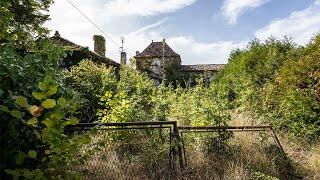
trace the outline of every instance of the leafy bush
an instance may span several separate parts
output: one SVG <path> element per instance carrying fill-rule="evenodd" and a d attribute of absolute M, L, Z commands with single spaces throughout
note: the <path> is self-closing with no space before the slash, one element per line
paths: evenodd
<path fill-rule="evenodd" d="M 203 79 L 199 79 L 196 87 L 188 89 L 177 88 L 174 93 L 172 103 L 169 107 L 169 117 L 178 121 L 182 125 L 193 126 L 214 125 L 218 126 L 222 126 L 226 125 L 231 116 L 226 112 L 226 108 L 223 103 L 221 103 L 213 87 L 206 88 L 202 80 Z"/>
<path fill-rule="evenodd" d="M 1 167 L 0 171 L 1 179 L 9 179 L 8 175 L 5 174 L 4 170 L 16 178 L 20 176 L 23 178 L 36 179 L 55 176 L 56 178 L 69 175 L 64 173 L 66 169 L 59 169 L 63 165 L 67 165 L 72 162 L 70 158 L 80 145 L 76 139 L 68 139 L 63 132 L 65 126 L 69 124 L 74 124 L 78 121 L 73 117 L 76 110 L 80 104 L 74 97 L 75 93 L 64 86 L 63 81 L 63 77 L 57 62 L 61 57 L 65 57 L 65 51 L 46 40 L 47 29 L 41 26 L 49 17 L 42 13 L 47 10 L 52 1 L 6 1 L 1 1 L 0 20 L 1 27 L 0 34 L 0 112 L 1 135 L 0 137 L 1 147 Z"/>
<path fill-rule="evenodd" d="M 246 49 L 234 51 L 229 58 L 229 62 L 225 67 L 218 75 L 213 85 L 217 87 L 218 96 L 222 98 L 228 104 L 229 108 L 238 108 L 271 118 L 268 123 L 272 123 L 281 129 L 291 131 L 294 135 L 312 138 L 319 137 L 320 132 L 319 126 L 320 108 L 319 99 L 319 66 L 320 62 L 319 53 L 319 34 L 311 43 L 304 47 L 298 47 L 288 39 L 278 40 L 271 38 L 263 43 L 256 40 L 252 41 Z"/>
<path fill-rule="evenodd" d="M 151 119 L 150 113 L 151 111 L 151 97 L 153 89 L 153 84 L 151 80 L 144 74 L 139 74 L 136 70 L 128 68 L 123 67 L 120 71 L 120 78 L 118 82 L 114 91 L 106 91 L 102 97 L 100 104 L 103 108 L 99 109 L 97 113 L 100 121 L 105 122 L 119 122 L 142 121 L 146 121 Z"/>
<path fill-rule="evenodd" d="M 117 80 L 115 74 L 114 69 L 110 67 L 110 69 L 103 64 L 97 64 L 90 60 L 83 60 L 76 66 L 71 67 L 71 69 L 64 71 L 64 73 L 66 80 L 65 82 L 67 86 L 69 86 L 81 94 L 81 95 L 85 101 L 85 106 L 82 107 L 78 115 L 82 123 L 83 122 L 92 122 L 96 120 L 95 118 L 97 109 L 102 108 L 99 104 L 100 99 L 104 94 L 105 92 L 109 91 L 113 92 L 116 90 L 116 86 Z"/>
<path fill-rule="evenodd" d="M 264 105 L 266 112 L 272 112 L 269 116 L 274 119 L 276 125 L 283 129 L 292 131 L 296 136 L 306 136 L 310 138 L 314 138 L 319 137 L 320 131 L 320 71 L 319 73 L 320 65 L 320 34 L 313 41 L 305 47 L 298 49 L 299 57 L 288 59 L 284 65 L 280 68 L 276 77 L 266 85 L 264 93 L 266 98 L 264 100 L 265 104 Z"/>
<path fill-rule="evenodd" d="M 158 120 L 162 121 L 169 120 L 177 120 L 180 125 L 225 125 L 230 118 L 226 111 L 226 106 L 218 99 L 214 86 L 209 88 L 205 87 L 203 81 L 199 80 L 195 88 L 185 89 L 178 87 L 174 89 L 172 86 L 166 86 L 162 84 L 158 87 L 154 87 L 151 80 L 147 78 L 147 76 L 139 73 L 135 70 L 127 68 L 123 68 L 120 72 L 120 78 L 115 91 L 106 91 L 100 103 L 104 108 L 99 110 L 97 114 L 101 122 L 120 122 L 137 121 Z"/>
<path fill-rule="evenodd" d="M 2 149 L 5 166 L 5 172 L 12 175 L 15 178 L 22 177 L 30 179 L 41 179 L 44 177 L 55 177 L 60 178 L 80 175 L 76 172 L 69 171 L 70 166 L 78 162 L 75 158 L 81 145 L 90 142 L 89 137 L 85 136 L 78 138 L 69 139 L 64 133 L 64 127 L 70 125 L 74 125 L 78 123 L 78 119 L 73 116 L 80 104 L 74 99 L 66 99 L 58 94 L 58 84 L 53 80 L 52 76 L 47 75 L 38 85 L 39 91 L 35 91 L 31 93 L 35 100 L 29 99 L 22 96 L 10 96 L 16 102 L 8 104 L 12 106 L 1 105 L 2 114 L 10 121 L 8 124 L 11 129 L 6 129 L 2 140 L 11 142 L 7 146 Z M 8 118 L 4 113 L 9 114 Z M 28 141 L 28 145 L 24 144 Z M 16 143 L 11 141 L 16 140 Z M 36 102 L 31 104 L 30 102 Z M 17 139 L 17 137 L 22 139 Z"/>

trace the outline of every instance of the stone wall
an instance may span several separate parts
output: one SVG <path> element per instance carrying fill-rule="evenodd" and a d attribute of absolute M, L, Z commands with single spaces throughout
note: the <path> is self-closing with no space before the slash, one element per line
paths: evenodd
<path fill-rule="evenodd" d="M 181 65 L 181 61 L 180 57 L 165 57 L 162 61 L 162 58 L 155 57 L 151 58 L 147 57 L 143 57 L 138 58 L 137 56 L 136 61 L 136 66 L 138 70 L 142 72 L 146 72 L 149 76 L 151 78 L 155 81 L 155 85 L 156 84 L 160 83 L 163 77 L 163 73 L 165 73 L 165 75 L 166 79 L 170 82 L 173 77 L 178 75 L 172 74 L 179 71 Z"/>

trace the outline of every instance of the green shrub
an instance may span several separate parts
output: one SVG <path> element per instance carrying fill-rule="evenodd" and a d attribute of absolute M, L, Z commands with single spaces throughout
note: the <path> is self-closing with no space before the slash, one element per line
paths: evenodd
<path fill-rule="evenodd" d="M 288 39 L 278 40 L 272 38 L 262 43 L 256 40 L 252 41 L 246 49 L 234 51 L 229 58 L 229 62 L 225 67 L 218 75 L 213 84 L 216 88 L 218 96 L 227 104 L 229 108 L 239 108 L 262 116 L 269 117 L 268 123 L 272 123 L 281 129 L 287 130 L 297 136 L 301 136 L 311 138 L 319 137 L 319 116 L 320 118 L 319 109 L 319 66 L 320 62 L 319 53 L 319 34 L 312 42 L 304 47 L 298 47 Z"/>
<path fill-rule="evenodd" d="M 188 89 L 177 88 L 174 93 L 174 99 L 169 107 L 169 117 L 178 121 L 178 123 L 182 125 L 195 126 L 212 125 L 221 126 L 225 126 L 230 118 L 229 114 L 226 111 L 226 106 L 221 102 L 216 93 L 214 87 L 206 88 L 202 80 L 203 79 L 199 79 L 196 87 Z"/>
<path fill-rule="evenodd" d="M 136 70 L 124 67 L 120 71 L 120 78 L 116 85 L 116 89 L 112 91 L 113 90 L 106 91 L 101 98 L 101 102 L 99 104 L 103 107 L 96 112 L 100 121 L 105 122 L 119 122 L 142 121 L 146 121 L 151 119 L 150 113 L 152 104 L 151 103 L 151 97 L 153 89 L 153 84 L 151 80 L 144 74 L 139 74 Z"/>
<path fill-rule="evenodd" d="M 320 65 L 320 35 L 318 35 L 310 44 L 298 50 L 299 54 L 298 58 L 288 59 L 286 62 L 279 70 L 277 76 L 265 86 L 265 92 L 264 106 L 266 112 L 271 112 L 273 113 L 268 115 L 273 119 L 274 123 L 284 130 L 289 130 L 298 136 L 305 136 L 311 138 L 316 138 L 320 133 L 320 71 L 319 73 Z"/>
<path fill-rule="evenodd" d="M 15 124 L 9 123 L 9 127 L 14 129 L 4 131 L 4 140 L 11 143 L 2 149 L 5 166 L 4 171 L 16 178 L 23 177 L 29 179 L 41 179 L 45 177 L 56 177 L 57 179 L 65 177 L 76 177 L 81 174 L 71 171 L 70 167 L 79 162 L 79 156 L 76 155 L 82 145 L 90 142 L 89 136 L 83 136 L 76 138 L 69 139 L 64 133 L 64 127 L 70 125 L 74 125 L 78 123 L 78 119 L 74 117 L 74 114 L 79 107 L 79 103 L 74 99 L 66 99 L 60 95 L 58 84 L 53 80 L 52 76 L 47 75 L 42 81 L 38 83 L 38 91 L 32 92 L 33 99 L 22 96 L 11 96 L 15 103 L 10 103 L 11 106 L 1 105 L 1 112 L 10 115 L 9 119 Z M 16 143 L 11 141 L 16 139 Z M 28 145 L 23 144 L 28 141 Z M 9 137 L 13 139 L 5 139 Z"/>
<path fill-rule="evenodd" d="M 77 66 L 73 66 L 70 70 L 65 70 L 64 73 L 66 80 L 65 82 L 67 86 L 69 86 L 81 94 L 81 96 L 85 101 L 85 106 L 83 106 L 77 116 L 81 119 L 81 122 L 92 122 L 98 120 L 95 118 L 97 110 L 102 107 L 99 104 L 100 99 L 104 94 L 105 92 L 109 91 L 114 92 L 116 89 L 117 80 L 115 74 L 114 69 L 110 67 L 110 69 L 103 64 L 97 64 L 90 60 L 83 60 Z"/>

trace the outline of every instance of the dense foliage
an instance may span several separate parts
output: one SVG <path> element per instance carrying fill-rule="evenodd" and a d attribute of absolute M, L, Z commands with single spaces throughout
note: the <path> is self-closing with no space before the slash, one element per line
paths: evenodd
<path fill-rule="evenodd" d="M 56 176 L 58 178 L 62 178 L 77 175 L 71 172 L 67 173 L 65 168 L 73 162 L 74 155 L 82 145 L 90 140 L 84 136 L 79 139 L 69 139 L 64 133 L 64 127 L 71 124 L 76 124 L 78 121 L 75 117 L 76 112 L 80 105 L 75 92 L 67 88 L 64 84 L 64 78 L 61 71 L 58 66 L 58 60 L 66 55 L 64 50 L 50 43 L 46 38 L 47 31 L 42 25 L 49 17 L 42 13 L 47 10 L 52 1 L 0 1 L 1 24 L 0 37 L 0 112 L 1 135 L 0 139 L 1 145 L 0 171 L 1 179 L 8 179 L 8 173 L 17 178 L 22 177 L 28 179 L 42 179 L 46 177 Z"/>
<path fill-rule="evenodd" d="M 73 66 L 69 69 L 64 70 L 65 84 L 69 87 L 80 93 L 81 96 L 85 102 L 85 106 L 82 107 L 77 115 L 81 120 L 81 122 L 91 122 L 96 121 L 96 114 L 97 110 L 101 107 L 99 104 L 100 99 L 107 91 L 111 91 L 111 92 L 115 91 L 116 87 L 117 79 L 113 68 L 109 68 L 102 64 L 97 64 L 90 60 L 82 60 L 77 66 Z"/>
<path fill-rule="evenodd" d="M 313 41 L 303 47 L 298 47 L 288 39 L 282 40 L 270 39 L 265 42 L 253 40 L 246 49 L 234 51 L 229 58 L 229 62 L 210 86 L 206 80 L 200 78 L 194 87 L 185 88 L 189 83 L 181 81 L 189 77 L 178 77 L 182 75 L 172 69 L 165 69 L 171 77 L 165 77 L 169 80 L 156 88 L 146 74 L 140 73 L 130 66 L 121 68 L 120 72 L 89 60 L 85 60 L 67 70 L 62 71 L 58 66 L 58 59 L 66 57 L 65 51 L 49 42 L 46 37 L 47 31 L 42 25 L 49 17 L 44 13 L 52 2 L 51 0 L 31 1 L 5 0 L 0 2 L 0 105 L 1 159 L 0 176 L 4 179 L 11 175 L 16 178 L 43 179 L 47 177 L 74 179 L 80 178 L 81 172 L 72 171 L 72 167 L 79 165 L 86 156 L 88 151 L 79 152 L 92 138 L 84 133 L 78 136 L 72 136 L 65 131 L 66 126 L 75 125 L 79 122 L 94 122 L 166 121 L 175 120 L 179 125 L 190 126 L 201 126 L 205 125 L 226 126 L 230 118 L 228 111 L 234 108 L 239 108 L 265 117 L 280 129 L 288 131 L 297 136 L 308 137 L 310 141 L 320 137 L 320 35 L 316 36 Z M 231 133 L 218 133 L 218 136 L 205 138 L 200 146 L 207 152 L 215 150 L 211 148 L 213 143 L 223 144 L 231 137 Z M 134 137 L 139 137 L 140 133 L 134 134 L 122 133 L 99 137 L 108 143 L 120 141 L 118 145 L 126 141 L 132 141 Z M 167 153 L 154 150 L 163 148 L 158 142 L 150 140 L 143 146 L 144 152 L 163 156 Z M 150 139 L 163 132 L 159 131 L 148 134 Z M 90 146 L 90 150 L 96 150 L 97 146 Z M 183 88 L 179 86 L 179 78 L 181 84 Z M 159 141 L 163 140 L 161 135 Z"/>
<path fill-rule="evenodd" d="M 34 47 L 33 45 L 35 40 L 40 37 L 45 37 L 49 31 L 42 25 L 49 19 L 49 15 L 43 13 L 47 12 L 49 7 L 53 2 L 52 0 L 30 0 L 26 1 L 14 0 L 2 0 L 0 3 L 0 43 L 2 44 L 4 43 L 13 45 L 17 47 L 21 50 L 29 49 Z"/>
<path fill-rule="evenodd" d="M 283 130 L 291 132 L 295 135 L 313 138 L 319 137 L 320 131 L 320 98 L 319 100 L 320 85 L 319 81 L 320 77 L 319 71 L 320 67 L 320 34 L 310 43 L 303 47 L 298 47 L 288 39 L 282 40 L 270 39 L 265 42 L 261 42 L 257 40 L 251 42 L 247 48 L 243 50 L 238 50 L 233 52 L 226 67 L 221 71 L 215 83 L 219 88 L 219 93 L 229 104 L 230 109 L 239 107 L 244 110 L 248 110 L 252 112 L 270 118 L 267 123 L 271 123 Z"/>
<path fill-rule="evenodd" d="M 187 89 L 179 87 L 175 88 L 162 84 L 158 87 L 154 87 L 152 82 L 145 74 L 141 74 L 134 69 L 126 68 L 122 68 L 120 72 L 120 79 L 117 83 L 115 91 L 106 91 L 104 95 L 101 98 L 100 105 L 105 107 L 98 111 L 99 120 L 103 122 L 121 122 L 158 120 L 162 121 L 169 120 L 175 120 L 182 125 L 225 125 L 229 119 L 229 115 L 226 111 L 227 107 L 220 99 L 215 91 L 215 85 L 209 88 L 205 86 L 202 80 L 200 78 L 197 86 L 193 88 Z"/>

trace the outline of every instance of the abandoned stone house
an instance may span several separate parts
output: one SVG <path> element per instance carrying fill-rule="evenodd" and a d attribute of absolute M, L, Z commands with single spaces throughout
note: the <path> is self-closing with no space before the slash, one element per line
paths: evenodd
<path fill-rule="evenodd" d="M 184 81 L 185 84 L 194 85 L 196 78 L 201 76 L 210 81 L 214 76 L 218 70 L 222 68 L 224 64 L 208 64 L 186 65 L 182 65 L 180 55 L 173 51 L 163 38 L 163 42 L 153 42 L 145 49 L 140 53 L 138 50 L 134 56 L 137 70 L 147 73 L 149 77 L 153 80 L 155 85 L 159 85 L 163 81 L 167 82 Z M 126 53 L 122 51 L 120 54 L 120 64 L 110 58 L 106 57 L 106 42 L 103 36 L 99 35 L 93 35 L 94 47 L 94 51 L 90 51 L 88 47 L 81 46 L 69 40 L 64 38 L 56 30 L 55 35 L 49 38 L 52 42 L 63 47 L 70 52 L 65 58 L 59 60 L 59 66 L 62 68 L 68 68 L 79 63 L 82 59 L 90 59 L 98 63 L 102 63 L 116 68 L 117 70 L 122 65 L 126 65 Z"/>
<path fill-rule="evenodd" d="M 209 81 L 211 81 L 214 76 L 224 65 L 222 64 L 208 64 L 186 65 L 182 65 L 180 55 L 173 51 L 170 46 L 166 42 L 164 38 L 162 42 L 154 42 L 152 41 L 150 45 L 140 53 L 139 51 L 136 51 L 136 55 L 134 57 L 136 60 L 136 66 L 138 70 L 142 72 L 146 72 L 153 80 L 156 86 L 163 81 L 167 81 L 171 82 L 179 79 L 185 81 L 185 83 L 190 85 L 194 85 L 196 78 L 201 76 Z M 169 76 L 178 76 L 181 78 L 174 78 Z"/>

